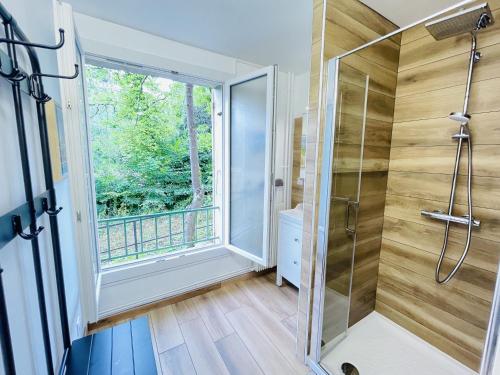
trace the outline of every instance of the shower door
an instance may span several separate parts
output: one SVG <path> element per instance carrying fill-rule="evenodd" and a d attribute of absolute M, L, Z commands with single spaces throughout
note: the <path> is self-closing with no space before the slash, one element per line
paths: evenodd
<path fill-rule="evenodd" d="M 353 263 L 356 241 L 357 219 L 358 215 L 366 114 L 369 76 L 336 59 L 329 61 L 325 128 L 321 177 L 320 202 L 318 218 L 318 229 L 316 275 L 316 288 L 314 306 L 320 307 L 313 315 L 311 350 L 311 359 L 318 363 L 323 355 L 331 350 L 344 337 L 348 327 Z"/>

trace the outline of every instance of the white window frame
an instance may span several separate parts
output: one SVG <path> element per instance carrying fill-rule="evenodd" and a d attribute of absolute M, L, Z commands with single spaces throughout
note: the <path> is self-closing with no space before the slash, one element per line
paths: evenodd
<path fill-rule="evenodd" d="M 85 61 L 90 64 L 96 66 L 113 69 L 120 69 L 131 72 L 165 78 L 180 82 L 186 82 L 202 86 L 210 87 L 213 91 L 220 87 L 222 97 L 223 95 L 223 83 L 198 77 L 182 74 L 178 72 L 150 66 L 142 65 L 118 59 L 90 53 L 84 53 Z M 101 268 L 99 256 L 97 260 L 100 271 L 102 274 L 126 271 L 134 268 L 139 265 L 144 265 L 177 258 L 181 256 L 219 249 L 223 246 L 225 239 L 222 218 L 225 212 L 224 199 L 219 206 L 214 200 L 214 206 L 218 206 L 221 214 L 219 215 L 214 215 L 214 229 L 215 233 L 220 232 L 219 238 L 219 242 L 215 244 L 210 244 L 184 249 L 169 253 L 161 254 L 103 268 Z M 220 169 L 222 177 L 225 169 L 222 155 L 218 159 L 213 148 L 213 173 L 212 181 L 214 198 L 216 195 L 216 184 L 215 177 Z M 220 131 L 216 125 L 215 116 L 217 116 L 216 109 L 212 101 L 213 110 L 212 117 L 213 130 L 212 128 L 212 145 L 216 146 L 215 133 L 217 131 L 223 134 L 223 121 Z M 89 138 L 89 145 L 88 149 L 91 162 L 92 162 L 92 140 Z M 95 191 L 92 196 L 93 200 L 93 208 L 96 213 Z M 93 172 L 93 168 L 91 169 L 92 183 L 94 183 Z M 95 221 L 94 226 L 97 228 L 97 215 L 95 215 Z M 223 105 L 221 102 L 222 112 L 224 118 L 224 110 Z M 98 232 L 96 228 L 95 236 L 97 241 Z M 88 134 L 91 129 L 87 129 Z"/>
<path fill-rule="evenodd" d="M 276 110 L 277 66 L 268 66 L 227 81 L 224 86 L 224 137 L 223 141 L 224 151 L 224 191 L 223 195 L 224 207 L 224 244 L 226 248 L 259 264 L 265 267 L 269 266 L 270 262 L 270 254 L 273 244 L 272 244 L 274 201 L 274 193 L 275 157 L 274 153 L 275 147 Z M 266 76 L 268 80 L 266 96 L 266 110 L 270 112 L 266 119 L 266 138 L 268 141 L 266 145 L 266 158 L 264 175 L 266 176 L 264 189 L 265 195 L 263 223 L 263 253 L 261 258 L 235 246 L 230 243 L 230 133 L 230 121 L 231 117 L 230 108 L 230 102 L 231 86 L 239 84 Z"/>

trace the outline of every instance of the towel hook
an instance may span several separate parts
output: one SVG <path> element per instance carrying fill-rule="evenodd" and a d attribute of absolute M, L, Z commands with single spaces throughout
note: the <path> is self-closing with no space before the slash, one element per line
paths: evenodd
<path fill-rule="evenodd" d="M 60 207 L 57 209 L 53 210 L 49 209 L 49 205 L 48 200 L 47 198 L 43 198 L 42 201 L 42 207 L 45 212 L 50 216 L 57 216 L 57 215 L 63 208 L 64 207 Z"/>
<path fill-rule="evenodd" d="M 74 79 L 78 77 L 79 73 L 79 66 L 78 64 L 74 64 L 75 69 L 75 73 L 74 74 L 69 76 L 41 73 L 35 73 L 31 74 L 30 79 L 33 80 L 39 77 L 55 78 L 62 79 Z"/>
<path fill-rule="evenodd" d="M 43 226 L 39 226 L 38 229 L 33 232 L 29 234 L 24 233 L 23 230 L 21 220 L 21 216 L 19 215 L 15 215 L 13 216 L 12 217 L 12 222 L 15 233 L 17 234 L 22 238 L 26 240 L 32 240 L 36 238 L 41 232 L 44 228 Z"/>
<path fill-rule="evenodd" d="M 9 73 L 5 73 L 1 70 L 3 63 L 2 65 L 1 57 L 0 59 L 0 76 L 7 79 L 11 81 L 21 81 L 27 77 L 26 75 L 17 68 L 11 65 L 11 72 Z"/>
<path fill-rule="evenodd" d="M 1 63 L 0 66 L 0 76 L 14 82 L 19 82 L 25 79 L 26 77 L 26 75 L 16 68 L 12 68 L 12 69 L 11 73 L 5 73 L 2 71 L 1 70 Z"/>
<path fill-rule="evenodd" d="M 37 43 L 33 43 L 29 42 L 6 38 L 0 38 L 0 43 L 7 43 L 26 46 L 27 47 L 32 47 L 46 49 L 55 50 L 59 49 L 64 45 L 65 41 L 64 33 L 65 33 L 64 29 L 60 28 L 59 31 L 60 40 L 59 41 L 56 45 L 49 45 Z"/>
<path fill-rule="evenodd" d="M 40 78 L 45 77 L 49 78 L 68 79 L 74 79 L 78 77 L 79 73 L 79 65 L 75 63 L 75 73 L 69 76 L 41 73 L 34 73 L 30 75 L 29 80 L 30 93 L 37 101 L 43 103 L 47 102 L 52 99 L 49 95 L 45 94 L 41 88 Z"/>

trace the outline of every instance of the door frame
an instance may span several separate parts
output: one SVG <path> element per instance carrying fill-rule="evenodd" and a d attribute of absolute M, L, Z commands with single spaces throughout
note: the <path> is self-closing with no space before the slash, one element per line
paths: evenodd
<path fill-rule="evenodd" d="M 339 68 L 340 61 L 337 57 L 328 62 L 328 75 L 326 99 L 326 110 L 322 165 L 321 169 L 320 190 L 320 201 L 318 215 L 318 223 L 317 246 L 315 274 L 315 280 L 313 306 L 319 307 L 316 311 L 312 313 L 311 336 L 311 344 L 309 358 L 314 362 L 319 364 L 321 356 L 321 345 L 323 321 L 323 312 L 325 281 L 326 263 L 328 236 L 329 219 L 330 205 L 330 199 L 321 199 L 321 197 L 331 197 L 332 168 L 334 157 L 334 144 L 332 141 L 335 137 L 335 122 L 337 111 Z"/>
<path fill-rule="evenodd" d="M 335 135 L 337 124 L 337 115 L 339 103 L 342 99 L 339 95 L 339 82 L 341 57 L 336 57 L 328 61 L 328 72 L 326 104 L 326 115 L 323 150 L 323 160 L 321 172 L 318 219 L 318 228 L 315 279 L 314 305 L 319 307 L 312 310 L 311 341 L 310 353 L 307 360 L 316 363 L 316 367 L 322 368 L 320 363 L 321 357 L 324 306 L 326 279 L 326 272 L 329 236 L 329 226 L 332 195 L 333 170 L 335 158 Z M 358 180 L 355 200 L 359 206 L 362 179 L 365 133 L 370 77 L 366 74 L 366 81 L 364 90 L 363 121 L 361 138 L 360 159 L 358 170 Z M 348 308 L 345 323 L 344 336 L 346 335 L 349 324 L 349 319 L 356 244 L 356 230 L 352 237 L 353 244 L 349 280 Z M 355 222 L 357 227 L 358 214 L 356 209 Z"/>
<path fill-rule="evenodd" d="M 75 231 L 75 246 L 79 271 L 79 281 L 80 287 L 83 329 L 88 322 L 95 322 L 98 318 L 98 302 L 100 286 L 100 280 L 99 263 L 95 256 L 97 250 L 93 225 L 94 217 L 89 217 L 88 200 L 84 198 L 88 196 L 85 177 L 79 168 L 85 162 L 86 154 L 83 144 L 87 139 L 86 135 L 82 133 L 78 88 L 77 82 L 73 80 L 59 80 L 61 95 L 61 104 L 65 128 L 65 140 L 67 147 L 71 152 L 67 153 L 68 163 L 68 174 L 72 203 L 72 220 Z M 65 47 L 57 51 L 58 68 L 60 72 L 64 72 L 68 66 L 73 66 L 78 52 L 76 48 L 83 52 L 75 26 L 73 18 L 73 11 L 70 5 L 64 2 L 54 1 L 54 7 L 55 33 L 59 27 L 64 28 L 66 39 Z M 82 63 L 84 63 L 85 55 L 81 54 Z M 79 67 L 82 75 L 84 68 Z M 85 83 L 83 79 L 83 88 L 85 91 Z"/>
<path fill-rule="evenodd" d="M 226 248 L 263 266 L 267 267 L 269 264 L 269 257 L 272 245 L 272 236 L 274 197 L 274 193 L 275 157 L 274 156 L 275 144 L 277 80 L 278 70 L 276 65 L 259 69 L 232 79 L 225 82 L 223 91 L 224 99 L 224 118 L 223 143 L 224 149 L 223 154 L 224 166 L 223 171 L 224 177 L 223 210 L 223 243 Z M 230 243 L 230 174 L 231 170 L 230 165 L 230 128 L 231 114 L 230 110 L 231 90 L 231 86 L 259 78 L 264 76 L 268 77 L 266 95 L 266 163 L 264 171 L 265 179 L 265 194 L 263 224 L 263 254 L 261 258 L 235 246 Z"/>

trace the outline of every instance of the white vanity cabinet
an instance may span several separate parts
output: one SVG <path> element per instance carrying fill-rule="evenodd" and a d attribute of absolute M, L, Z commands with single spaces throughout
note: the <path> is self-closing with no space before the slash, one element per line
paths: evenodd
<path fill-rule="evenodd" d="M 301 259 L 303 216 L 303 211 L 299 209 L 290 209 L 292 210 L 281 211 L 279 215 L 278 246 L 277 278 L 276 282 L 278 286 L 281 286 L 283 277 L 298 288 L 300 284 Z"/>

